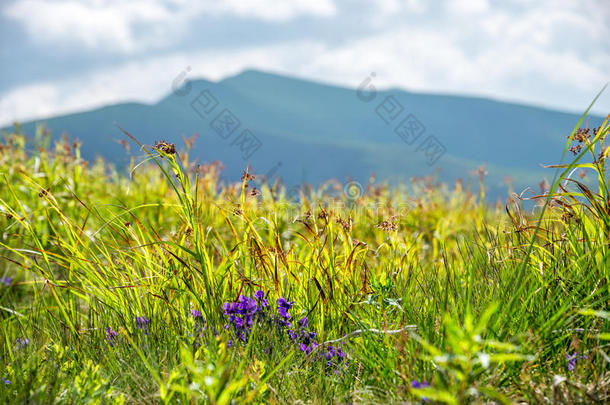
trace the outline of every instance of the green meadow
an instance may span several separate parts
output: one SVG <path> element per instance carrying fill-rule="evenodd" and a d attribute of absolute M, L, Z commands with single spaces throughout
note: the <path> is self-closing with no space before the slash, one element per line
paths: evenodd
<path fill-rule="evenodd" d="M 140 145 L 137 133 L 122 132 L 133 153 L 129 167 L 116 167 L 108 160 L 84 161 L 79 142 L 65 138 L 54 142 L 42 127 L 35 133 L 3 133 L 0 144 L 0 403 L 86 404 L 399 403 L 610 403 L 610 178 L 605 164 L 610 150 L 604 143 L 610 128 L 608 119 L 598 128 L 587 129 L 584 118 L 565 131 L 571 135 L 540 188 L 495 204 L 485 199 L 486 182 L 483 169 L 475 187 L 440 183 L 433 177 L 414 178 L 409 184 L 391 185 L 379 180 L 366 185 L 331 181 L 316 187 L 304 185 L 295 193 L 244 166 L 243 177 L 220 182 L 221 164 L 196 164 L 187 145 L 160 141 L 153 145 Z"/>

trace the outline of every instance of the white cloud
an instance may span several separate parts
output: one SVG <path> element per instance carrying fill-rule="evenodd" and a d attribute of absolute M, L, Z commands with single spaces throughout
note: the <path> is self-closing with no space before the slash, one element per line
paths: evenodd
<path fill-rule="evenodd" d="M 330 47 L 320 42 L 302 41 L 273 46 L 176 54 L 127 63 L 114 69 L 98 71 L 60 82 L 42 82 L 15 89 L 0 99 L 0 125 L 9 123 L 16 119 L 23 120 L 79 111 L 113 103 L 137 100 L 152 103 L 170 92 L 173 79 L 188 66 L 192 67 L 189 78 L 202 77 L 217 80 L 250 67 L 273 71 L 355 88 L 371 71 L 376 73 L 375 84 L 378 88 L 396 86 L 418 91 L 473 94 L 557 107 L 577 111 L 583 110 L 608 78 L 606 72 L 610 71 L 610 64 L 596 64 L 581 59 L 569 51 L 540 53 L 534 44 L 525 44 L 517 48 L 487 48 L 474 58 L 461 48 L 457 42 L 448 41 L 445 35 L 433 30 L 420 29 L 416 30 L 402 29 L 335 47 Z M 610 96 L 601 99 L 601 107 L 610 108 Z M 572 94 L 571 98 L 559 99 L 556 94 Z"/>
<path fill-rule="evenodd" d="M 89 49 L 112 53 L 132 53 L 136 51 L 163 47 L 176 41 L 192 20 L 202 14 L 218 16 L 229 15 L 277 22 L 287 21 L 302 15 L 321 17 L 332 17 L 336 12 L 336 7 L 332 0 L 206 0 L 199 2 L 192 2 L 184 0 L 81 0 L 60 0 L 56 1 L 40 0 L 19 0 L 4 8 L 3 15 L 21 23 L 34 42 L 41 44 L 64 44 L 84 46 Z"/>
<path fill-rule="evenodd" d="M 33 41 L 42 44 L 58 44 L 80 45 L 93 49 L 101 49 L 112 52 L 131 52 L 140 47 L 145 47 L 155 44 L 161 45 L 173 29 L 174 25 L 169 25 L 173 18 L 179 17 L 177 13 L 168 11 L 161 3 L 136 0 L 125 2 L 76 1 L 68 0 L 55 2 L 40 0 L 22 0 L 14 3 L 4 9 L 4 15 L 21 23 Z M 134 25 L 152 27 L 140 36 L 136 35 Z"/>
<path fill-rule="evenodd" d="M 40 83 L 19 87 L 5 94 L 0 99 L 0 125 L 10 124 L 15 120 L 26 120 L 30 118 L 44 117 L 52 115 L 60 111 L 61 105 L 53 104 L 59 100 L 59 86 L 52 83 Z"/>
<path fill-rule="evenodd" d="M 375 84 L 379 87 L 395 86 L 417 91 L 482 95 L 581 112 L 610 77 L 610 54 L 599 50 L 607 50 L 610 31 L 602 22 L 610 13 L 598 12 L 593 0 L 576 5 L 562 0 L 540 0 L 525 9 L 494 8 L 472 3 L 433 21 L 418 17 L 400 24 L 376 24 L 376 17 L 393 21 L 403 13 L 426 12 L 420 2 L 399 3 L 395 0 L 383 0 L 377 15 L 370 15 L 370 24 L 379 29 L 365 36 L 331 45 L 323 40 L 309 41 L 305 32 L 302 40 L 248 47 L 173 53 L 149 58 L 140 57 L 117 67 L 91 72 L 63 81 L 39 81 L 4 94 L 0 101 L 0 124 L 86 109 L 127 100 L 155 101 L 169 92 L 172 80 L 187 66 L 192 66 L 191 77 L 200 76 L 216 80 L 249 67 L 253 67 L 351 87 L 355 87 L 372 72 L 376 72 Z M 332 2 L 308 3 L 297 0 L 279 4 L 264 1 L 228 0 L 208 9 L 213 13 L 230 13 L 277 21 L 303 15 L 332 16 L 336 10 Z M 174 7 L 153 9 L 123 21 L 106 35 L 136 47 L 137 40 L 130 41 L 130 31 L 122 29 L 133 21 L 160 21 L 182 10 L 185 0 L 175 0 Z M 610 91 L 598 103 L 595 112 L 604 113 L 610 112 Z M 48 37 L 65 29 L 47 22 Z M 104 37 L 94 29 L 91 44 Z"/>
<path fill-rule="evenodd" d="M 450 0 L 447 2 L 447 6 L 450 13 L 457 14 L 478 14 L 486 12 L 490 9 L 489 4 L 487 0 Z"/>
<path fill-rule="evenodd" d="M 43 81 L 16 88 L 0 97 L 0 126 L 10 124 L 16 120 L 23 121 L 82 111 L 120 102 L 135 101 L 154 103 L 171 91 L 172 82 L 187 66 L 192 67 L 188 78 L 204 78 L 212 80 L 219 80 L 228 75 L 236 74 L 247 67 L 256 67 L 267 70 L 277 70 L 286 72 L 298 65 L 305 65 L 308 55 L 319 53 L 321 46 L 308 42 L 300 42 L 281 45 L 223 51 L 214 51 L 172 54 L 167 56 L 134 61 L 111 69 L 99 70 L 61 81 Z"/>
<path fill-rule="evenodd" d="M 235 14 L 244 17 L 255 17 L 263 20 L 272 21 L 286 21 L 294 18 L 300 15 L 309 15 L 321 17 L 330 17 L 336 15 L 337 9 L 332 0 L 245 0 L 233 0 L 215 1 L 207 2 L 205 9 L 215 13 L 220 13 Z"/>

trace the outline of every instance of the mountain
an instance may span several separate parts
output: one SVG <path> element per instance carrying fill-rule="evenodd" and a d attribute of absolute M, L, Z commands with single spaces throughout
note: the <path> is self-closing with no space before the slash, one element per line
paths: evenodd
<path fill-rule="evenodd" d="M 235 76 L 216 82 L 201 80 L 188 81 L 155 104 L 123 103 L 84 112 L 24 123 L 22 129 L 32 135 L 37 124 L 45 124 L 55 137 L 64 132 L 83 141 L 83 157 L 91 159 L 99 155 L 119 163 L 126 162 L 126 152 L 115 140 L 125 139 L 117 124 L 148 145 L 161 139 L 178 144 L 182 143 L 181 135 L 199 134 L 191 155 L 202 161 L 218 160 L 224 162 L 223 178 L 236 181 L 248 163 L 255 173 L 275 173 L 289 186 L 306 182 L 315 184 L 333 178 L 343 181 L 351 179 L 366 185 L 371 173 L 393 182 L 434 173 L 442 180 L 451 182 L 460 177 L 465 178 L 484 161 L 489 175 L 486 181 L 495 196 L 506 195 L 505 176 L 512 176 L 516 191 L 536 184 L 545 176 L 552 177 L 552 172 L 541 170 L 541 164 L 558 163 L 568 135 L 581 117 L 575 114 L 476 97 L 414 93 L 399 89 L 371 90 L 366 83 L 359 89 L 336 87 L 254 70 L 247 70 Z M 600 116 L 589 116 L 589 126 L 596 126 L 603 120 Z"/>

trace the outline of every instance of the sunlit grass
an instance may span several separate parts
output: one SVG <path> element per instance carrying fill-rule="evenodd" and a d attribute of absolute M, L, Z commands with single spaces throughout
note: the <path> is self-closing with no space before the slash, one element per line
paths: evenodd
<path fill-rule="evenodd" d="M 132 403 L 369 402 L 439 401 L 448 403 L 528 401 L 601 402 L 610 400 L 608 343 L 610 196 L 604 141 L 609 129 L 607 121 L 594 132 L 573 131 L 574 162 L 557 164 L 557 174 L 549 189 L 534 198 L 535 210 L 524 209 L 520 201 L 491 205 L 483 203 L 484 183 L 475 191 L 437 183 L 432 179 L 416 179 L 408 186 L 371 185 L 362 192 L 344 194 L 344 186 L 333 181 L 317 189 L 303 186 L 296 200 L 278 183 L 271 184 L 247 171 L 232 184 L 220 184 L 218 165 L 193 166 L 186 151 L 176 152 L 169 143 L 142 146 L 127 131 L 125 135 L 139 151 L 126 174 L 102 160 L 87 163 L 80 158 L 80 146 L 64 139 L 52 145 L 42 129 L 32 140 L 20 133 L 5 134 L 0 147 L 1 180 L 0 193 L 0 309 L 3 340 L 0 344 L 0 402 Z M 253 296 L 262 290 L 270 305 L 269 321 L 255 321 L 241 342 L 223 309 L 223 303 Z M 316 349 L 304 351 L 288 335 L 307 316 L 307 331 L 315 333 Z M 276 301 L 281 297 L 294 302 L 290 312 L 292 326 L 281 327 Z M 596 181 L 575 181 L 574 170 L 586 170 Z M 327 359 L 325 355 L 340 346 L 346 360 Z"/>

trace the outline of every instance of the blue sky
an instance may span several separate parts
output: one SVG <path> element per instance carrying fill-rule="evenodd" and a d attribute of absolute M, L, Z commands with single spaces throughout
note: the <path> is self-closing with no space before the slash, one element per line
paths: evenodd
<path fill-rule="evenodd" d="M 373 71 L 379 87 L 398 87 L 415 91 L 475 95 L 581 112 L 610 77 L 610 2 L 606 0 L 505 0 L 434 1 L 412 0 L 225 0 L 221 1 L 153 0 L 3 0 L 0 6 L 0 124 L 82 110 L 122 101 L 153 102 L 169 92 L 172 80 L 189 65 L 189 78 L 201 77 L 217 80 L 248 68 L 256 68 L 354 88 Z M 593 110 L 602 114 L 610 113 L 610 94 L 608 90 Z"/>

